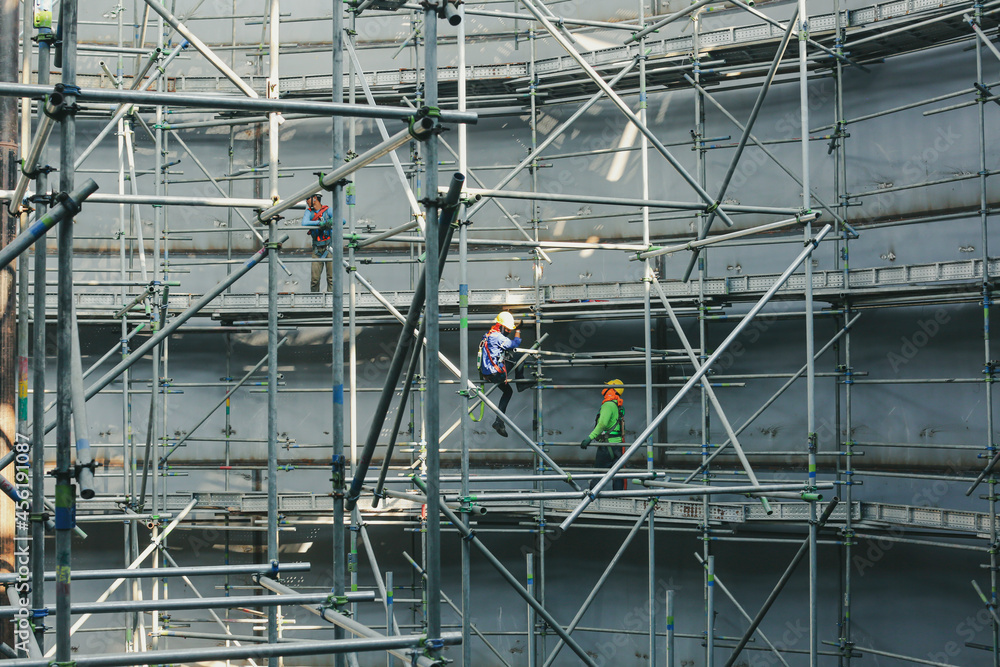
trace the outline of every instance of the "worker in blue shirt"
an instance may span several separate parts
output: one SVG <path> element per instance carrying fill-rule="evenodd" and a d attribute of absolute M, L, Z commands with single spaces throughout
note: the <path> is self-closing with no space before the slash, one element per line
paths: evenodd
<path fill-rule="evenodd" d="M 332 227 L 332 215 L 328 207 L 322 205 L 322 194 L 316 194 L 306 199 L 307 207 L 302 219 L 302 226 L 313 228 L 308 232 L 312 240 L 312 254 L 310 292 L 320 292 L 319 285 L 324 266 L 326 270 L 327 291 L 333 291 L 333 264 L 330 246 L 332 239 L 331 231 Z"/>
<path fill-rule="evenodd" d="M 502 394 L 499 406 L 501 412 L 505 413 L 513 392 L 507 377 L 508 368 L 507 361 L 508 354 L 521 344 L 520 332 L 516 327 L 512 314 L 504 311 L 497 316 L 492 327 L 484 336 L 480 343 L 477 364 L 484 381 L 498 385 Z M 502 437 L 508 437 L 504 422 L 497 416 L 491 427 Z M 513 338 L 507 337 L 513 332 Z"/>

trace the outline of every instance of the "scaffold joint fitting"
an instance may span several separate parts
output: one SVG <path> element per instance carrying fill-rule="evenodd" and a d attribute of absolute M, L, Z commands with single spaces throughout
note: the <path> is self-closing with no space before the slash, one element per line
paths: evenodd
<path fill-rule="evenodd" d="M 346 596 L 329 595 L 321 606 L 324 608 L 334 608 L 340 610 L 340 608 L 348 604 L 348 600 Z"/>
<path fill-rule="evenodd" d="M 81 204 L 75 200 L 66 192 L 59 192 L 54 197 L 54 203 L 63 205 L 69 212 L 71 217 L 76 216 L 81 210 Z"/>

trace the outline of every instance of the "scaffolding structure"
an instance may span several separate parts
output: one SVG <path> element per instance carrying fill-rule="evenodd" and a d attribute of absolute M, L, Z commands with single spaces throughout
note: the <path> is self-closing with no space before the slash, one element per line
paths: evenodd
<path fill-rule="evenodd" d="M 0 650 L 17 665 L 121 665 L 182 663 L 208 660 L 276 663 L 291 656 L 327 656 L 342 666 L 366 652 L 384 652 L 391 664 L 474 664 L 474 649 L 513 665 L 472 620 L 473 558 L 489 563 L 522 599 L 528 612 L 522 664 L 609 664 L 578 636 L 629 631 L 580 625 L 633 540 L 646 530 L 649 596 L 644 611 L 648 664 L 678 665 L 678 642 L 701 642 L 705 665 L 736 665 L 745 651 L 766 651 L 784 665 L 806 655 L 809 663 L 849 665 L 870 655 L 929 665 L 950 664 L 856 644 L 852 623 L 852 567 L 861 539 L 977 553 L 985 561 L 991 587 L 974 590 L 991 616 L 992 645 L 975 647 L 1000 667 L 996 489 L 990 315 L 1000 260 L 989 256 L 987 109 L 999 101 L 983 71 L 996 50 L 997 2 L 901 0 L 819 12 L 798 0 L 789 18 L 745 0 L 697 1 L 676 12 L 639 0 L 627 21 L 558 16 L 540 0 L 517 0 L 511 12 L 476 3 L 350 0 L 325 17 L 303 17 L 279 0 L 266 0 L 258 17 L 234 0 L 231 15 L 232 47 L 209 46 L 197 29 L 198 6 L 182 17 L 160 0 L 132 3 L 132 37 L 120 2 L 102 24 L 117 28 L 117 46 L 77 40 L 77 0 L 63 0 L 53 18 L 50 3 L 26 2 L 0 20 L 20 33 L 22 70 L 0 84 L 0 97 L 20 99 L 19 177 L 0 192 L 21 232 L 0 249 L 0 269 L 17 264 L 17 304 L 18 411 L 16 444 L 3 462 L 18 471 L 4 489 L 19 512 L 13 544 L 32 544 L 29 560 L 0 575 L 10 602 L 0 612 L 14 630 Z M 980 427 L 971 444 L 928 445 L 982 459 L 959 470 L 888 470 L 856 464 L 864 452 L 917 445 L 854 440 L 853 405 L 865 384 L 983 384 Z M 853 327 L 868 309 L 975 303 L 982 307 L 983 372 L 973 378 L 875 378 L 853 365 Z M 849 126 L 938 103 L 927 115 L 977 107 L 978 172 L 860 193 L 849 192 Z M 558 378 L 568 368 L 638 367 L 626 389 L 644 397 L 621 457 L 605 472 L 581 464 L 575 441 L 553 439 L 546 428 L 546 392 L 602 387 Z M 543 163 L 577 156 L 546 151 L 596 104 L 611 103 L 641 136 L 637 151 L 642 185 L 638 198 L 547 191 Z M 892 58 L 969 42 L 975 45 L 975 85 L 948 94 L 849 119 L 845 77 Z M 978 218 L 983 247 L 974 259 L 856 269 L 847 260 L 867 228 Z M 518 352 L 532 399 L 532 428 L 526 431 L 497 407 L 490 388 L 474 381 L 474 338 L 499 309 L 516 313 L 537 343 Z M 718 575 L 713 545 L 723 540 L 777 541 L 738 534 L 750 526 L 782 526 L 799 549 L 759 612 L 734 596 Z M 554 616 L 547 572 L 553 542 L 569 531 L 629 529 L 573 620 Z M 805 355 L 797 372 L 727 373 L 713 369 L 762 314 L 803 325 Z M 675 633 L 674 590 L 661 591 L 657 534 L 693 531 L 702 542 L 704 617 L 684 621 L 696 634 Z M 467 136 L 479 119 L 512 112 L 527 112 L 527 155 L 490 188 L 470 162 Z M 856 500 L 854 486 L 867 477 L 969 481 L 968 496 L 985 484 L 986 511 Z M 308 187 L 283 193 L 280 128 L 286 121 L 319 118 L 332 121 L 332 157 Z M 635 239 L 559 241 L 547 237 L 541 206 L 547 202 L 622 209 L 642 226 Z M 978 180 L 979 208 L 884 218 L 855 215 L 853 207 L 871 195 Z M 253 564 L 203 567 L 173 560 L 168 537 L 181 526 L 257 532 Z M 282 557 L 281 530 L 322 518 L 332 524 L 331 570 L 323 593 L 302 592 L 281 578 L 309 567 Z M 331 378 L 321 387 L 289 387 L 279 370 L 288 331 L 330 328 Z M 806 429 L 786 451 L 754 451 L 740 444 L 740 435 L 793 386 L 805 396 Z M 325 21 L 332 27 L 331 74 L 282 73 L 281 25 L 287 21 Z M 775 645 L 759 624 L 802 561 L 809 583 L 807 648 Z M 650 127 L 648 95 L 669 90 L 690 90 L 695 101 L 690 172 Z M 390 168 L 409 211 L 406 223 L 384 229 L 361 222 L 354 204 L 356 171 Z M 608 283 L 545 284 L 542 272 L 568 251 L 627 254 L 639 278 Z M 627 351 L 562 350 L 545 341 L 563 322 L 625 322 L 641 319 L 645 340 Z M 285 247 L 306 198 L 326 192 L 334 221 L 344 220 L 343 240 L 321 261 Z M 744 204 L 726 197 L 746 149 L 796 186 L 781 206 Z M 412 30 L 395 48 L 412 50 L 412 69 L 365 71 L 363 21 L 409 16 Z M 171 355 L 171 335 L 180 332 L 216 337 L 225 345 L 224 376 L 217 382 L 187 382 Z M 468 20 L 473 17 L 512 23 L 513 31 L 497 35 L 526 45 L 527 63 L 467 66 Z M 761 274 L 713 276 L 706 259 L 715 244 L 791 246 L 794 258 Z M 122 569 L 81 570 L 73 565 L 73 540 L 91 521 L 123 524 Z M 329 441 L 300 443 L 278 410 L 298 393 L 330 394 Z M 770 89 L 797 85 L 800 135 L 792 142 L 755 136 L 754 127 Z M 381 567 L 367 527 L 375 525 L 420 533 L 408 588 Z M 95 462 L 87 400 L 120 392 L 122 443 Z M 530 288 L 470 289 L 470 263 L 517 260 L 532 267 Z M 363 386 L 358 370 L 362 328 L 395 332 L 380 389 Z M 112 651 L 74 655 L 71 640 L 93 614 L 127 614 Z M 719 394 L 764 379 L 786 382 L 741 424 L 730 420 Z M 325 293 L 283 292 L 280 275 L 296 262 L 332 262 L 333 290 Z M 228 134 L 228 171 L 221 177 L 185 142 L 184 131 L 222 127 Z M 822 548 L 841 554 L 836 628 L 819 624 Z M 113 134 L 117 138 L 116 193 L 82 177 L 84 160 Z M 254 391 L 266 394 L 267 434 L 235 434 L 230 405 Z M 333 630 L 332 639 L 304 641 L 284 637 L 290 608 L 309 610 Z M 665 421 L 683 401 L 697 402 L 700 443 L 672 442 Z M 108 238 L 88 237 L 73 224 L 90 206 L 117 204 L 117 230 Z M 121 339 L 89 368 L 83 368 L 81 328 L 117 326 Z M 267 354 L 241 376 L 233 361 L 235 333 L 266 331 Z M 443 592 L 442 536 L 460 533 L 460 601 Z M 516 567 L 493 554 L 490 535 L 507 531 L 530 536 L 535 545 Z M 479 447 L 472 415 L 493 412 L 511 434 L 508 448 Z M 225 211 L 225 227 L 171 229 L 170 213 L 183 208 Z M 279 470 L 332 472 L 332 488 L 282 492 Z M 833 200 L 820 199 L 809 161 L 821 143 L 834 158 Z M 691 188 L 689 201 L 653 199 L 651 170 L 668 169 Z M 750 624 L 741 637 L 725 637 L 715 628 L 720 591 Z M 115 249 L 117 267 L 74 264 L 74 238 Z M 205 395 L 205 413 L 168 421 L 172 390 Z M 810 82 L 834 80 L 833 119 L 811 117 Z M 486 206 L 497 206 L 513 238 L 484 237 L 471 224 Z M 212 633 L 163 623 L 171 610 L 209 610 Z M 46 401 L 46 328 L 54 320 L 57 356 L 56 402 Z M 177 252 L 224 233 L 226 248 L 210 259 L 178 260 Z M 241 633 L 214 610 L 256 607 L 255 635 Z M 584 52 L 575 32 L 612 31 L 624 45 Z M 379 264 L 408 267 L 406 289 L 378 290 Z M 95 602 L 71 597 L 71 579 L 113 582 Z M 235 137 L 248 128 L 254 133 L 252 170 L 236 169 Z M 185 273 L 225 268 L 214 287 L 189 293 Z M 46 231 L 58 231 L 57 291 L 47 281 Z M 577 109 L 557 127 L 539 128 L 542 107 L 559 104 Z M 226 576 L 226 597 L 201 596 L 191 578 Z M 221 470 L 221 489 L 185 488 L 186 474 Z M 77 150 L 77 126 L 84 117 L 105 127 L 83 152 Z M 238 280 L 266 264 L 267 292 L 240 292 Z M 756 91 L 749 115 L 727 110 L 725 92 Z M 175 177 L 169 151 L 180 150 L 200 174 L 194 180 Z M 220 461 L 182 458 L 193 443 L 221 444 Z M 88 52 L 116 58 L 115 70 L 76 71 Z M 237 21 L 261 20 L 260 43 L 237 43 Z M 357 119 L 373 120 L 380 137 L 359 153 Z M 769 147 L 781 142 L 799 144 L 801 161 L 790 165 Z M 411 623 L 400 622 L 394 590 L 412 592 Z M 703 17 L 723 10 L 737 17 L 724 29 L 703 29 Z M 661 233 L 661 220 L 693 220 L 693 235 Z M 195 52 L 216 70 L 211 76 L 180 71 Z M 439 67 L 439 45 L 453 38 L 459 65 Z M 224 437 L 197 430 L 225 406 Z M 152 165 L 137 162 L 139 131 L 154 142 Z M 709 173 L 709 152 L 731 150 L 723 175 Z M 169 597 L 166 581 L 181 577 L 196 598 Z M 532 219 L 524 221 L 503 206 L 504 200 L 528 201 Z M 201 183 L 211 195 L 170 194 L 171 185 Z M 443 405 L 457 389 L 460 419 L 443 421 Z M 813 270 L 819 251 L 838 257 L 838 270 Z M 55 534 L 55 572 L 46 572 L 45 534 Z M 500 454 L 522 471 L 493 474 L 488 466 Z M 360 586 L 359 548 L 365 552 L 374 588 Z M 49 174 L 56 152 L 45 147 L 59 131 L 58 188 Z M 236 74 L 237 53 L 251 55 L 255 75 Z M 458 350 L 443 348 L 441 329 L 457 327 Z M 667 279 L 666 258 L 687 266 L 680 280 Z M 834 405 L 816 400 L 819 383 L 834 385 Z M 247 578 L 254 595 L 230 595 L 230 584 Z M 832 423 L 831 448 L 821 448 L 819 422 Z M 371 415 L 360 415 L 365 391 L 379 395 Z M 729 119 L 726 129 L 707 126 L 710 108 Z M 523 193 L 505 188 L 526 172 L 532 187 Z M 440 283 L 447 267 L 458 269 L 458 289 Z M 234 196 L 240 179 L 252 181 L 253 197 Z M 133 408 L 148 395 L 148 420 L 136 420 Z M 537 58 L 542 40 L 566 55 Z M 239 453 L 249 444 L 267 446 L 263 458 Z M 362 623 L 377 604 L 384 623 Z M 836 332 L 826 341 L 814 331 L 820 322 Z M 392 134 L 384 121 L 405 121 L 406 128 Z M 612 491 L 612 479 L 625 477 L 630 488 Z M 143 173 L 156 187 L 139 192 Z M 252 491 L 233 478 L 247 472 Z M 42 582 L 57 581 L 52 600 Z M 172 120 L 194 110 L 198 120 Z"/>

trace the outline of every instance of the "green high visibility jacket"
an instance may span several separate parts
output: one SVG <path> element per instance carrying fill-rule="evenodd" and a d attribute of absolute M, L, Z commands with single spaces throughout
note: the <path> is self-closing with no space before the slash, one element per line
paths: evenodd
<path fill-rule="evenodd" d="M 620 416 L 618 407 L 616 401 L 610 400 L 603 403 L 601 406 L 597 424 L 589 436 L 592 440 L 597 438 L 603 433 L 607 432 L 608 442 L 615 443 L 621 443 L 623 440 L 620 425 Z"/>

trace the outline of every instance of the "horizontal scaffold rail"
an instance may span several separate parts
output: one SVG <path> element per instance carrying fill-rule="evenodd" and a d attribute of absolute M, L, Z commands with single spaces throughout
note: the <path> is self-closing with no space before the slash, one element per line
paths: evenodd
<path fill-rule="evenodd" d="M 873 502 L 855 502 L 850 505 L 851 521 L 872 527 L 886 526 L 935 529 L 975 534 L 989 532 L 989 514 L 985 512 Z M 809 504 L 802 502 L 771 502 L 773 514 L 767 515 L 758 501 L 741 502 L 709 502 L 709 521 L 714 524 L 740 524 L 761 522 L 806 523 L 809 519 Z M 267 512 L 267 495 L 262 493 L 214 492 L 210 493 L 177 493 L 168 495 L 164 512 L 180 511 L 197 497 L 199 513 L 211 510 L 232 514 L 254 515 Z M 642 514 L 648 506 L 649 499 L 617 499 L 599 498 L 585 511 L 586 518 L 610 521 L 632 520 Z M 333 498 L 328 494 L 289 493 L 279 495 L 279 511 L 287 515 L 329 513 L 333 508 Z M 658 520 L 677 523 L 698 523 L 704 518 L 702 501 L 695 501 L 661 498 L 654 513 Z M 507 501 L 489 504 L 488 512 L 492 517 L 501 514 L 529 514 L 537 512 L 537 501 Z M 420 503 L 390 497 L 383 499 L 378 512 L 383 515 L 399 514 L 417 517 L 420 512 Z M 547 500 L 545 506 L 548 513 L 557 515 L 569 512 L 578 503 L 574 500 Z M 112 512 L 117 508 L 117 499 L 98 498 L 88 502 L 89 510 Z M 845 521 L 848 509 L 847 503 L 840 503 L 829 520 L 838 524 Z M 369 510 L 367 504 L 360 504 L 362 512 Z"/>
<path fill-rule="evenodd" d="M 849 276 L 849 288 L 859 297 L 877 296 L 880 290 L 897 295 L 906 288 L 914 288 L 916 294 L 921 288 L 954 285 L 979 286 L 982 280 L 982 259 L 971 259 L 946 262 L 851 269 Z M 542 286 L 542 308 L 585 302 L 592 308 L 599 302 L 614 304 L 641 303 L 644 298 L 644 283 L 639 281 Z M 267 293 L 225 293 L 216 298 L 199 315 L 227 321 L 237 316 L 262 315 L 267 311 Z M 705 279 L 705 296 L 729 299 L 759 295 L 767 290 L 777 278 L 777 274 L 760 274 Z M 470 308 L 477 309 L 513 308 L 533 306 L 535 302 L 534 290 L 530 288 L 506 288 L 502 289 L 471 289 L 468 297 Z M 331 293 L 279 293 L 278 307 L 283 316 L 329 316 L 333 301 Z M 80 318 L 111 318 L 125 306 L 120 292 L 93 292 L 80 290 L 73 295 Z M 813 287 L 816 298 L 839 301 L 845 290 L 843 271 L 834 270 L 813 272 Z M 698 294 L 698 283 L 662 280 L 661 284 L 668 297 L 694 299 Z M 197 300 L 199 295 L 170 292 L 169 311 L 182 312 Z M 381 293 L 393 306 L 406 310 L 412 298 L 411 290 L 388 290 Z M 793 297 L 804 292 L 805 275 L 795 274 L 779 292 L 779 296 Z M 357 310 L 382 313 L 385 307 L 370 293 L 358 293 Z M 458 290 L 441 290 L 439 302 L 443 310 L 457 310 L 460 300 Z M 1000 278 L 1000 259 L 991 258 L 989 269 L 989 279 Z M 50 292 L 47 296 L 46 310 L 54 317 L 56 310 L 56 295 Z"/>
<path fill-rule="evenodd" d="M 904 31 L 873 39 L 875 35 L 926 20 L 930 15 L 969 4 L 960 0 L 888 0 L 841 12 L 841 23 L 847 34 L 846 44 L 854 61 L 870 60 L 917 47 L 917 39 Z M 767 61 L 773 54 L 773 44 L 780 40 L 783 31 L 777 22 L 762 22 L 731 26 L 700 32 L 700 48 L 711 53 L 711 58 L 727 64 L 746 66 Z M 477 92 L 469 97 L 473 105 L 492 106 L 524 103 L 531 81 L 528 62 L 467 65 L 466 78 Z M 646 36 L 647 84 L 658 85 L 683 82 L 683 73 L 690 70 L 688 58 L 693 49 L 693 37 L 689 32 L 674 36 Z M 551 102 L 593 91 L 593 86 L 569 55 L 536 60 L 535 74 L 539 79 L 534 93 L 544 102 Z M 418 85 L 418 71 L 408 68 L 363 72 L 368 86 L 379 103 L 401 103 L 403 97 L 412 94 Z M 280 86 L 283 95 L 328 98 L 332 89 L 332 74 L 282 75 Z M 237 89 L 223 74 L 169 77 L 168 91 L 181 93 L 235 93 Z M 635 57 L 636 45 L 619 44 L 612 47 L 585 52 L 584 56 L 590 65 L 599 70 L 619 66 Z M 919 45 L 948 40 L 967 33 L 960 16 L 952 20 L 945 20 L 920 30 Z M 810 35 L 828 45 L 836 25 L 837 14 L 829 12 L 809 16 Z M 453 95 L 459 78 L 458 67 L 439 67 L 437 79 L 445 98 Z M 104 88 L 111 86 L 106 74 L 78 74 L 78 86 Z M 263 98 L 266 94 L 267 76 L 247 74 L 243 80 Z M 702 69 L 703 82 L 719 76 L 711 67 Z M 349 75 L 344 74 L 344 90 L 350 87 Z M 852 47 L 852 40 L 867 40 Z M 58 73 L 53 73 L 53 83 L 59 80 Z M 818 57 L 829 59 L 825 54 L 817 53 Z M 740 78 L 738 73 L 727 81 Z"/>

